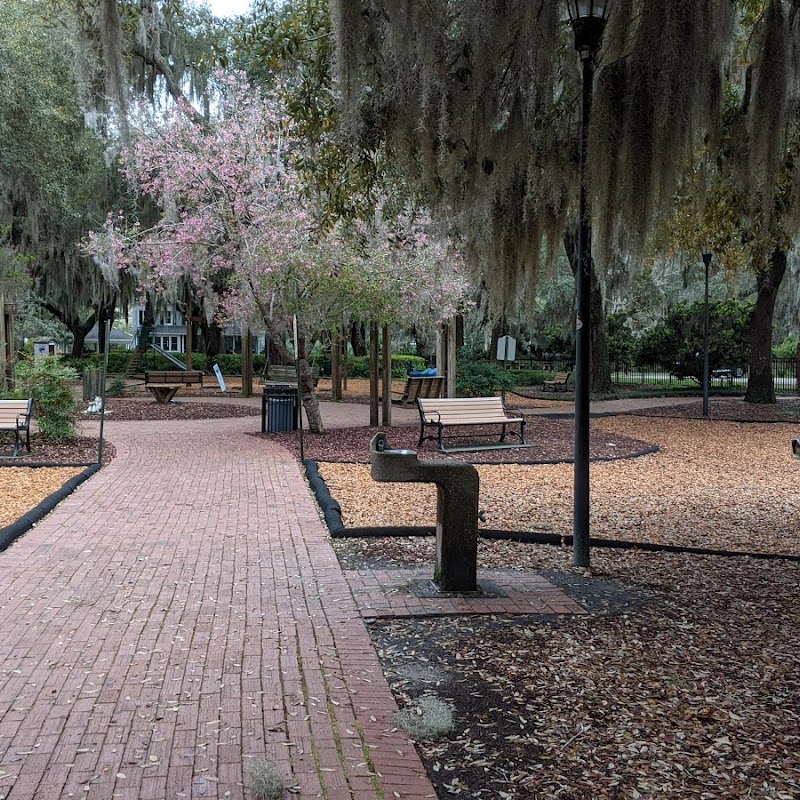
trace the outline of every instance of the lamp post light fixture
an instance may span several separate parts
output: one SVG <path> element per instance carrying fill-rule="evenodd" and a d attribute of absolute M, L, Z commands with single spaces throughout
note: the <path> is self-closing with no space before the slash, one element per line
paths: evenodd
<path fill-rule="evenodd" d="M 590 555 L 589 514 L 589 459 L 590 385 L 591 353 L 590 299 L 591 289 L 591 214 L 587 189 L 588 159 L 588 133 L 591 114 L 594 55 L 599 47 L 608 17 L 608 0 L 567 0 L 567 6 L 576 46 L 582 65 L 582 110 L 580 134 L 579 206 L 576 276 L 575 432 L 574 455 L 573 524 L 573 563 L 577 566 L 589 566 Z"/>
<path fill-rule="evenodd" d="M 703 250 L 702 257 L 705 269 L 704 292 L 704 310 L 703 333 L 703 407 L 702 414 L 704 418 L 709 417 L 710 364 L 709 349 L 709 269 L 712 258 L 712 253 L 710 244 L 706 244 Z"/>

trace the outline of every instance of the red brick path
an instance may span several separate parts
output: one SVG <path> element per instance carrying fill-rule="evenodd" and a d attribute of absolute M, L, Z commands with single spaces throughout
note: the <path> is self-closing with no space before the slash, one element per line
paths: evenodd
<path fill-rule="evenodd" d="M 0 799 L 17 800 L 56 798 L 143 800 L 186 797 L 244 798 L 247 767 L 261 757 L 273 762 L 296 788 L 295 797 L 333 800 L 436 796 L 411 743 L 392 727 L 395 705 L 358 610 L 295 461 L 284 452 L 243 432 L 253 429 L 253 419 L 107 424 L 106 431 L 119 456 L 0 557 Z"/>

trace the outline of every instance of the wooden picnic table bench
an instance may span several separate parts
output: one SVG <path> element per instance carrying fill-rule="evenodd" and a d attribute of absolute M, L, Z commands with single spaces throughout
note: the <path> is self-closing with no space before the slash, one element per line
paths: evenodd
<path fill-rule="evenodd" d="M 512 417 L 507 415 L 500 396 L 460 398 L 417 398 L 417 404 L 420 415 L 421 426 L 418 447 L 426 440 L 436 441 L 439 450 L 447 452 L 442 439 L 463 437 L 465 434 L 454 434 L 450 436 L 444 436 L 443 432 L 445 428 L 464 426 L 491 425 L 501 425 L 499 442 L 457 448 L 462 450 L 489 449 L 526 445 L 524 429 L 525 420 L 522 416 Z M 509 445 L 504 443 L 508 434 L 518 438 L 519 444 Z M 436 434 L 426 434 L 426 427 L 436 427 Z M 519 430 L 508 430 L 509 425 L 519 425 Z"/>
<path fill-rule="evenodd" d="M 443 396 L 445 387 L 445 378 L 442 376 L 409 376 L 407 380 L 401 396 L 399 400 L 395 399 L 394 402 L 402 406 L 414 405 L 418 398 L 439 398 Z"/>
<path fill-rule="evenodd" d="M 568 387 L 568 383 L 571 373 L 569 372 L 557 372 L 552 379 L 543 381 L 543 391 L 566 391 Z"/>
<path fill-rule="evenodd" d="M 31 453 L 30 440 L 30 422 L 32 414 L 32 399 L 23 399 L 19 400 L 9 399 L 1 399 L 0 404 L 0 432 L 13 432 L 15 437 L 14 449 L 12 455 L 14 457 L 18 456 L 21 444 L 20 435 L 24 430 L 26 435 L 25 444 L 28 452 Z"/>
<path fill-rule="evenodd" d="M 171 401 L 180 388 L 189 385 L 203 385 L 203 372 L 199 370 L 148 370 L 144 372 L 145 386 L 159 404 L 165 404 Z"/>

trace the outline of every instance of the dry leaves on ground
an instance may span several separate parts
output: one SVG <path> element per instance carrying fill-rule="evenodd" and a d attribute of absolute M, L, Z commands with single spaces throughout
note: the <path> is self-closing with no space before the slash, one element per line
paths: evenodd
<path fill-rule="evenodd" d="M 9 467 L 0 469 L 0 493 L 3 499 L 0 505 L 0 528 L 9 525 L 36 506 L 65 484 L 68 480 L 82 472 L 82 467 L 37 468 L 29 467 Z"/>
<path fill-rule="evenodd" d="M 797 430 L 793 425 L 735 423 L 632 416 L 620 416 L 593 420 L 593 431 L 621 441 L 655 442 L 660 452 L 638 458 L 595 463 L 591 466 L 591 509 L 592 535 L 596 538 L 738 551 L 800 554 L 800 467 L 792 458 L 789 442 Z M 572 532 L 573 469 L 571 464 L 549 465 L 500 464 L 478 466 L 481 482 L 480 507 L 488 517 L 481 527 L 513 531 L 543 531 L 566 535 Z M 431 526 L 435 519 L 435 488 L 419 484 L 378 484 L 371 480 L 368 466 L 325 462 L 319 470 L 342 508 L 345 527 L 404 526 Z"/>
<path fill-rule="evenodd" d="M 463 617 L 380 621 L 370 626 L 387 675 L 401 706 L 429 693 L 456 706 L 456 727 L 445 740 L 417 745 L 439 797 L 581 800 L 666 797 L 783 800 L 800 796 L 800 613 L 797 605 L 798 561 L 592 548 L 592 571 L 571 569 L 568 549 L 481 539 L 478 569 L 517 569 L 541 573 L 592 612 L 584 617 Z M 593 421 L 593 429 L 658 443 L 660 452 L 639 459 L 592 464 L 592 535 L 746 551 L 799 553 L 800 464 L 792 460 L 789 439 L 796 434 L 796 425 L 749 425 L 690 419 L 616 417 Z M 489 509 L 489 527 L 571 532 L 572 466 L 481 465 L 482 507 Z M 430 525 L 435 513 L 435 493 L 425 486 L 374 484 L 365 465 L 323 464 L 322 470 L 350 525 Z M 334 547 L 346 569 L 434 564 L 433 538 L 334 539 Z"/>
<path fill-rule="evenodd" d="M 82 472 L 85 467 L 68 465 L 90 465 L 98 460 L 98 440 L 90 437 L 76 437 L 67 441 L 55 442 L 35 433 L 31 437 L 31 454 L 24 448 L 19 458 L 0 457 L 0 528 L 9 525 L 34 508 L 64 485 L 69 480 Z M 104 442 L 103 462 L 107 464 L 115 455 L 114 446 Z M 51 466 L 25 466 L 43 464 Z"/>
<path fill-rule="evenodd" d="M 800 616 L 796 603 L 797 563 L 626 551 L 595 551 L 592 578 L 569 570 L 567 554 L 553 547 L 482 541 L 481 564 L 499 562 L 542 573 L 591 608 L 593 595 L 611 585 L 627 593 L 627 600 L 603 614 L 559 619 L 475 617 L 381 621 L 370 627 L 388 677 L 401 704 L 430 693 L 456 706 L 456 727 L 446 740 L 417 746 L 440 797 L 579 800 L 670 797 L 782 799 L 800 797 L 800 769 L 796 757 L 800 744 Z"/>

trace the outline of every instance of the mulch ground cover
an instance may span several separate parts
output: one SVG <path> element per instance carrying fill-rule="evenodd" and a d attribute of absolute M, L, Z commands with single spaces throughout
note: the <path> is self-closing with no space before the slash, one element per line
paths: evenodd
<path fill-rule="evenodd" d="M 481 539 L 478 569 L 519 569 L 543 574 L 589 610 L 587 616 L 554 618 L 481 616 L 378 620 L 369 627 L 400 706 L 417 710 L 420 697 L 433 696 L 453 706 L 455 723 L 448 736 L 417 744 L 439 797 L 496 798 L 500 800 L 681 797 L 789 799 L 800 795 L 800 613 L 797 602 L 800 547 L 800 463 L 792 460 L 789 439 L 799 433 L 797 402 L 756 408 L 735 400 L 713 401 L 712 420 L 703 420 L 701 402 L 592 421 L 593 456 L 614 443 L 621 453 L 647 442 L 659 446 L 657 454 L 592 464 L 592 534 L 597 537 L 758 553 L 761 557 L 728 557 L 593 547 L 591 570 L 572 568 L 570 548 Z M 429 525 L 435 516 L 435 493 L 426 486 L 374 484 L 364 461 L 365 435 L 338 431 L 320 469 L 350 526 Z M 481 503 L 491 528 L 571 533 L 572 467 L 568 464 L 534 465 L 518 463 L 481 464 Z M 334 546 L 346 570 L 434 565 L 433 538 L 334 539 Z M 571 456 L 572 423 L 547 420 L 547 454 Z M 399 429 L 391 429 L 391 444 L 409 446 Z"/>

